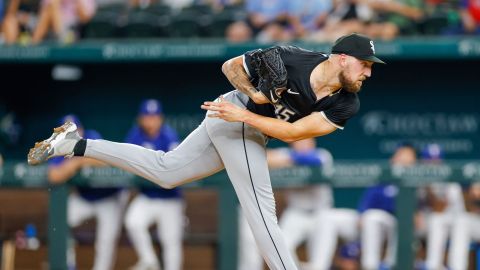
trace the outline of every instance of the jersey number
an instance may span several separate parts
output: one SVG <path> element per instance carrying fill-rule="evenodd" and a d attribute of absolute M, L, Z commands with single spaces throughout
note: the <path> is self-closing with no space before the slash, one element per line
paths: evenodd
<path fill-rule="evenodd" d="M 289 120 L 291 116 L 295 115 L 295 113 L 282 105 L 278 104 L 276 104 L 275 107 L 275 112 L 276 118 L 284 121 L 288 121 Z"/>

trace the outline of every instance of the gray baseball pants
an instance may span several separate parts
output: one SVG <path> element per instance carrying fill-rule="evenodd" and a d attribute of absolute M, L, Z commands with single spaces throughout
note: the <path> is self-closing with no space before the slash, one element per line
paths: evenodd
<path fill-rule="evenodd" d="M 225 168 L 235 190 L 247 220 L 251 228 L 260 251 L 270 269 L 275 270 L 292 270 L 297 268 L 285 242 L 277 221 L 274 198 L 267 164 L 265 147 L 267 139 L 265 135 L 253 128 L 243 123 L 237 122 L 228 122 L 221 119 L 206 117 L 199 127 L 195 130 L 174 150 L 167 152 L 150 150 L 136 145 L 112 142 L 104 140 L 88 140 L 85 155 L 131 172 L 147 179 L 165 188 L 171 188 L 209 176 Z M 235 90 L 224 95 L 225 99 L 237 105 L 245 108 L 248 100 L 247 96 Z"/>

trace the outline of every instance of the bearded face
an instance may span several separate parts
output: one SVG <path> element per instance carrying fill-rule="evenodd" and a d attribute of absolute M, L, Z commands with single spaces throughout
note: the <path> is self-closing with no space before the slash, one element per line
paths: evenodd
<path fill-rule="evenodd" d="M 362 85 L 364 80 L 371 76 L 371 69 L 373 64 L 374 63 L 370 61 L 360 60 L 355 57 L 347 56 L 344 66 L 338 77 L 339 81 L 341 84 L 342 88 L 349 92 L 356 93 L 360 91 Z"/>
<path fill-rule="evenodd" d="M 360 78 L 356 80 L 354 80 L 348 77 L 345 70 L 342 70 L 339 75 L 339 80 L 342 86 L 342 88 L 349 92 L 356 93 L 360 91 L 361 90 L 362 82 L 365 78 Z"/>

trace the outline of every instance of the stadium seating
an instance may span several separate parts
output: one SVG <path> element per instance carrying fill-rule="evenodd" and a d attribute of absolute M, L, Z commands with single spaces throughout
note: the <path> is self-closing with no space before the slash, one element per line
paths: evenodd
<path fill-rule="evenodd" d="M 125 37 L 132 38 L 144 38 L 164 36 L 166 31 L 163 31 L 160 22 L 160 17 L 148 11 L 140 10 L 133 10 L 128 15 L 128 19 L 126 24 L 123 28 L 123 33 Z"/>
<path fill-rule="evenodd" d="M 109 12 L 98 12 L 92 20 L 85 26 L 84 33 L 85 38 L 112 38 L 118 36 L 118 29 L 116 21 L 117 15 L 113 13 Z"/>
<path fill-rule="evenodd" d="M 201 25 L 199 21 L 199 13 L 188 11 L 183 11 L 178 14 L 172 18 L 171 22 L 168 28 L 168 33 L 169 37 L 181 38 L 190 37 L 201 37 Z"/>

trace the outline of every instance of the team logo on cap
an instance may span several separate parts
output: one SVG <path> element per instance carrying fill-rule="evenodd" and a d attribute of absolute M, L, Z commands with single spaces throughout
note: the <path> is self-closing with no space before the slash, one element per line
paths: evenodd
<path fill-rule="evenodd" d="M 375 49 L 373 41 L 371 39 L 370 43 L 372 52 L 373 52 L 374 55 L 375 53 Z"/>
<path fill-rule="evenodd" d="M 158 107 L 159 107 L 157 102 L 154 100 L 149 100 L 146 106 L 146 110 L 150 113 L 154 113 L 158 111 Z"/>

